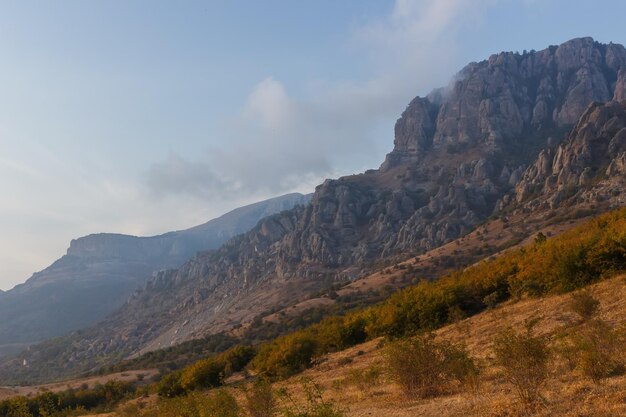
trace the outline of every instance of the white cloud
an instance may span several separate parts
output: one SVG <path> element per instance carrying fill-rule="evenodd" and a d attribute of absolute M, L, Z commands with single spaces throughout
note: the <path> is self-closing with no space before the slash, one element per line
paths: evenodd
<path fill-rule="evenodd" d="M 249 119 L 252 123 L 259 123 L 262 128 L 270 131 L 281 130 L 290 124 L 295 116 L 294 111 L 295 104 L 288 97 L 284 87 L 281 83 L 269 77 L 259 83 L 254 87 L 247 100 L 244 110 L 244 116 Z"/>
<path fill-rule="evenodd" d="M 252 87 L 239 115 L 235 115 L 222 131 L 229 144 L 192 158 L 172 154 L 164 161 L 154 164 L 149 170 L 147 183 L 153 195 L 160 196 L 168 193 L 194 195 L 199 198 L 211 200 L 255 194 L 260 196 L 288 192 L 331 176 L 376 167 L 391 148 L 393 140 L 392 124 L 412 98 L 445 84 L 456 69 L 457 44 L 460 31 L 466 26 L 476 24 L 484 7 L 493 0 L 397 0 L 387 16 L 354 29 L 349 44 L 356 50 L 369 56 L 371 64 L 371 77 L 363 81 L 308 80 L 301 95 L 292 95 L 280 80 L 269 76 Z"/>

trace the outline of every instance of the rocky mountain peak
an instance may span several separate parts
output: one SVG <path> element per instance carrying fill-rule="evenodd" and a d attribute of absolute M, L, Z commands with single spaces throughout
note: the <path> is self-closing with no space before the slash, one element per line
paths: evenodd
<path fill-rule="evenodd" d="M 520 53 L 504 52 L 493 55 L 486 60 L 468 65 L 459 72 L 446 89 L 437 91 L 425 98 L 418 97 L 411 102 L 396 124 L 394 147 L 381 168 L 386 170 L 409 161 L 414 162 L 424 157 L 428 150 L 479 148 L 489 152 L 508 151 L 515 145 L 522 145 L 538 132 L 573 125 L 591 101 L 605 102 L 613 98 L 620 99 L 625 95 L 626 76 L 621 69 L 626 69 L 626 50 L 622 45 L 614 44 L 603 45 L 588 37 L 570 40 L 559 46 L 552 46 L 543 50 Z"/>

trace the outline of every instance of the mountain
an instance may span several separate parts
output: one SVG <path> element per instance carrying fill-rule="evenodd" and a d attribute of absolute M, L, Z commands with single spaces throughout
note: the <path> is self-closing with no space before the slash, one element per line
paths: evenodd
<path fill-rule="evenodd" d="M 601 44 L 590 38 L 580 38 L 536 52 L 523 53 L 504 52 L 463 68 L 446 88 L 437 89 L 427 96 L 413 99 L 395 125 L 394 147 L 379 169 L 326 182 L 317 187 L 310 203 L 266 218 L 247 233 L 233 238 L 218 249 L 200 254 L 176 269 L 159 272 L 123 306 L 98 325 L 66 339 L 33 350 L 22 356 L 32 364 L 43 363 L 51 348 L 72 363 L 67 372 L 74 372 L 124 356 L 134 355 L 239 326 L 272 309 L 297 303 L 328 285 L 353 281 L 391 261 L 409 258 L 467 234 L 493 216 L 518 216 L 520 222 L 533 211 L 548 222 L 550 199 L 559 189 L 559 170 L 567 164 L 570 174 L 562 174 L 577 187 L 559 199 L 572 198 L 568 211 L 579 207 L 598 210 L 620 203 L 618 195 L 595 192 L 608 180 L 621 189 L 620 168 L 619 110 L 624 103 L 593 104 L 626 96 L 626 48 L 617 44 Z M 551 161 L 550 178 L 556 175 L 556 188 L 540 188 L 547 181 L 534 173 L 542 160 Z M 569 155 L 565 165 L 549 158 L 553 155 Z M 604 144 L 615 152 L 605 158 L 600 157 Z M 593 120 L 598 121 L 593 129 L 584 127 Z M 596 118 L 593 105 L 604 115 Z"/>
<path fill-rule="evenodd" d="M 235 235 L 248 231 L 262 218 L 308 202 L 311 197 L 294 193 L 239 208 L 201 225 L 188 229 L 151 237 L 140 237 L 107 233 L 90 235 L 72 241 L 66 255 L 42 271 L 35 274 L 24 283 L 0 295 L 0 351 L 13 349 L 94 324 L 122 305 L 137 287 L 142 285 L 157 270 L 177 267 L 200 251 L 214 249 Z"/>

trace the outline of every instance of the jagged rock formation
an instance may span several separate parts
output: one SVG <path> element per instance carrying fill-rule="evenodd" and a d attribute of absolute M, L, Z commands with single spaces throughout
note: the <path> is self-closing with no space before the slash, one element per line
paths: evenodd
<path fill-rule="evenodd" d="M 28 281 L 0 295 L 0 352 L 42 340 L 93 324 L 121 306 L 131 294 L 158 270 L 177 267 L 200 251 L 214 249 L 237 234 L 250 230 L 261 218 L 308 202 L 311 197 L 298 194 L 289 194 L 234 210 L 216 219 L 190 229 L 152 237 L 139 237 L 116 234 L 95 234 L 71 241 L 67 254 L 42 271 L 34 274 Z"/>
<path fill-rule="evenodd" d="M 542 149 L 556 146 L 592 101 L 606 101 L 624 94 L 626 51 L 622 45 L 604 45 L 583 37 L 538 52 L 497 54 L 482 62 L 470 64 L 459 73 L 447 88 L 436 90 L 426 97 L 413 99 L 396 124 L 394 148 L 378 170 L 328 181 L 318 186 L 310 204 L 265 219 L 247 234 L 234 238 L 217 250 L 196 256 L 179 269 L 160 273 L 120 309 L 101 324 L 74 337 L 64 354 L 75 363 L 94 364 L 93 358 L 103 355 L 143 352 L 233 327 L 280 303 L 290 303 L 306 298 L 311 290 L 318 289 L 322 279 L 352 280 L 367 272 L 373 262 L 396 256 L 409 256 L 438 246 L 464 234 L 512 201 L 519 180 L 534 184 L 525 167 L 532 165 Z M 41 352 L 35 349 L 28 354 L 29 363 L 35 363 Z M 621 169 L 617 159 L 612 170 Z"/>
<path fill-rule="evenodd" d="M 590 204 L 612 200 L 617 204 L 623 203 L 622 193 L 625 191 L 626 175 L 626 101 L 612 101 L 607 103 L 592 103 L 588 108 L 565 142 L 557 147 L 543 150 L 535 162 L 526 171 L 515 189 L 515 200 L 527 209 L 555 208 L 567 204 Z"/>

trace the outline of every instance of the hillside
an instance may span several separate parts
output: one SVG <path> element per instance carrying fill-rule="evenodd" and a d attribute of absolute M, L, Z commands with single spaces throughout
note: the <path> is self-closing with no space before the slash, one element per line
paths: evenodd
<path fill-rule="evenodd" d="M 484 368 L 481 385 L 477 393 L 458 393 L 425 400 L 411 400 L 406 398 L 398 387 L 384 373 L 379 382 L 363 390 L 363 386 L 368 386 L 367 381 L 354 381 L 355 373 L 376 366 L 384 368 L 383 350 L 378 339 L 328 356 L 318 361 L 320 364 L 298 376 L 277 384 L 276 388 L 283 387 L 296 392 L 301 391 L 300 382 L 301 377 L 310 378 L 323 387 L 325 397 L 339 404 L 349 417 L 379 416 L 407 417 L 416 415 L 425 416 L 465 416 L 488 417 L 515 415 L 515 400 L 510 387 L 503 379 L 501 371 L 493 362 L 492 344 L 499 331 L 509 326 L 521 330 L 527 320 L 540 319 L 535 331 L 553 340 L 561 329 L 572 325 L 578 321 L 578 317 L 567 308 L 571 295 L 562 295 L 538 299 L 529 299 L 518 302 L 511 302 L 490 311 L 465 319 L 436 331 L 437 338 L 465 345 L 471 356 L 477 358 Z M 602 384 L 598 385 L 578 374 L 565 373 L 557 367 L 552 370 L 544 395 L 547 401 L 546 407 L 536 414 L 543 416 L 613 416 L 626 415 L 626 376 L 622 375 L 607 380 Z M 592 292 L 600 302 L 599 317 L 615 326 L 626 326 L 626 276 L 621 276 L 592 286 Z"/>
<path fill-rule="evenodd" d="M 203 390 L 228 384 L 236 388 L 233 392 L 244 405 L 243 392 L 255 389 L 245 384 L 261 376 L 275 383 L 274 388 L 281 407 L 300 407 L 304 400 L 299 386 L 303 375 L 314 401 L 319 405 L 318 389 L 311 385 L 316 379 L 327 391 L 325 397 L 352 415 L 379 413 L 386 415 L 409 415 L 417 410 L 426 413 L 445 410 L 448 415 L 526 415 L 503 371 L 502 357 L 514 358 L 515 362 L 530 357 L 530 368 L 537 361 L 546 365 L 545 371 L 533 371 L 542 378 L 537 384 L 539 390 L 533 410 L 540 415 L 566 415 L 595 407 L 592 416 L 610 415 L 625 405 L 614 399 L 623 394 L 623 378 L 626 361 L 624 316 L 626 283 L 624 274 L 626 235 L 626 208 L 591 219 L 553 239 L 538 234 L 533 241 L 432 281 L 422 281 L 392 295 L 382 303 L 340 316 L 327 317 L 319 323 L 274 339 L 257 347 L 238 345 L 216 355 L 212 355 L 175 372 L 165 373 L 159 383 L 137 394 L 129 385 L 107 385 L 73 395 L 71 391 L 39 395 L 28 400 L 31 411 L 48 399 L 74 408 L 80 403 L 90 409 L 110 407 L 131 396 L 133 404 L 121 405 L 122 416 L 177 416 L 182 408 L 209 407 L 218 395 L 227 395 L 224 390 L 206 394 Z M 400 366 L 403 371 L 415 363 L 435 376 L 445 368 L 436 365 L 443 355 L 452 355 L 454 378 L 464 375 L 459 384 L 450 380 L 441 385 L 425 385 L 439 388 L 424 395 L 399 389 L 400 380 L 392 370 Z M 427 360 L 403 360 L 393 365 L 396 355 L 420 351 L 405 344 L 425 338 L 445 347 L 445 351 Z M 497 352 L 495 343 L 504 336 L 507 342 L 521 337 L 521 345 L 513 345 Z M 156 393 L 143 410 L 136 405 L 145 401 L 140 394 Z M 0 403 L 0 410 L 17 405 L 23 398 Z M 432 330 L 434 339 L 426 337 Z"/>
<path fill-rule="evenodd" d="M 71 337 L 25 353 L 24 358 L 34 366 L 49 358 L 50 349 L 73 361 L 67 372 L 89 369 L 125 357 L 244 326 L 259 315 L 270 310 L 302 302 L 330 286 L 348 284 L 398 260 L 410 259 L 466 235 L 481 224 L 501 231 L 489 238 L 499 243 L 490 247 L 486 241 L 479 250 L 460 238 L 453 260 L 440 258 L 437 262 L 449 268 L 465 265 L 522 240 L 541 229 L 622 205 L 623 176 L 620 170 L 623 149 L 621 141 L 624 118 L 623 103 L 593 104 L 623 97 L 626 50 L 622 45 L 598 43 L 583 37 L 541 51 L 522 54 L 504 52 L 465 67 L 446 88 L 413 100 L 396 123 L 394 148 L 378 170 L 327 181 L 317 187 L 310 204 L 265 219 L 249 232 L 233 239 L 220 248 L 194 258 L 175 271 L 163 271 L 148 282 L 147 286 L 101 324 Z M 546 151 L 559 146 L 558 155 L 569 154 L 572 158 L 546 158 Z M 537 172 L 551 176 L 544 189 Z M 438 266 L 424 275 L 432 278 L 442 269 Z M 517 230 L 510 240 L 505 238 L 513 230 Z"/>
<path fill-rule="evenodd" d="M 308 202 L 309 196 L 290 194 L 236 209 L 204 224 L 188 229 L 151 237 L 140 237 L 106 233 L 90 235 L 72 241 L 65 255 L 44 270 L 36 273 L 24 283 L 0 295 L 0 355 L 20 350 L 25 346 L 94 324 L 122 305 L 134 291 L 145 283 L 155 271 L 178 267 L 198 252 L 216 248 L 229 239 L 254 227 L 259 220 L 267 216 Z"/>
<path fill-rule="evenodd" d="M 324 400 L 337 404 L 347 417 L 385 416 L 394 417 L 411 417 L 417 415 L 428 417 L 481 417 L 514 416 L 520 413 L 510 386 L 503 379 L 501 370 L 493 364 L 492 344 L 499 331 L 509 326 L 520 330 L 529 319 L 539 319 L 535 332 L 553 340 L 562 329 L 576 324 L 579 319 L 569 308 L 570 294 L 507 303 L 491 310 L 444 327 L 436 331 L 437 340 L 464 344 L 483 369 L 480 386 L 476 392 L 455 392 L 429 399 L 409 399 L 385 372 L 385 358 L 381 338 L 317 359 L 317 365 L 299 375 L 273 385 L 274 390 L 287 390 L 299 404 L 306 402 L 302 388 L 302 379 L 312 381 L 320 387 Z M 613 417 L 626 414 L 626 375 L 609 378 L 601 384 L 596 384 L 579 374 L 565 372 L 557 365 L 551 369 L 549 380 L 544 393 L 547 405 L 534 415 L 571 417 L 584 415 L 591 417 Z M 592 286 L 591 291 L 600 302 L 599 317 L 614 326 L 626 325 L 626 276 L 622 275 Z M 153 396 L 117 406 L 121 412 L 106 414 L 107 417 L 131 416 L 136 403 L 149 407 L 157 400 Z M 237 375 L 230 379 L 233 394 L 242 406 L 247 402 L 238 386 L 243 376 Z M 279 400 L 280 407 L 286 406 L 286 400 Z M 35 392 L 40 388 L 32 386 L 31 391 Z M 127 373 L 131 379 L 134 373 Z"/>

